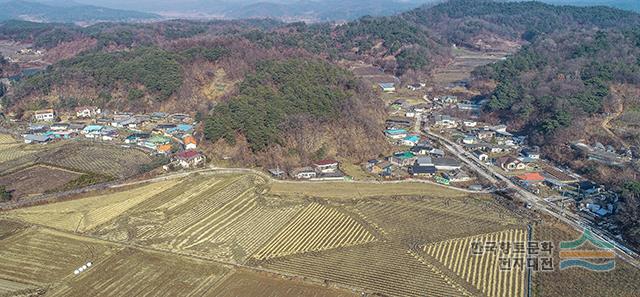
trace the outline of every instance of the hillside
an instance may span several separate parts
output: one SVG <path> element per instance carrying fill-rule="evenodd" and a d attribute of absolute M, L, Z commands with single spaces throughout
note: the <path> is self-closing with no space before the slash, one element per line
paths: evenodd
<path fill-rule="evenodd" d="M 291 166 L 300 162 L 306 162 L 324 158 L 330 155 L 362 160 L 375 155 L 384 149 L 382 136 L 378 131 L 383 128 L 381 118 L 384 113 L 383 106 L 373 95 L 369 87 L 357 81 L 351 73 L 325 62 L 299 59 L 278 60 L 259 62 L 254 73 L 249 74 L 240 84 L 236 93 L 226 101 L 217 105 L 207 119 L 205 126 L 205 134 L 211 141 L 246 147 L 258 155 L 259 162 L 266 165 L 280 165 Z M 235 157 L 247 161 L 246 150 L 240 149 Z"/>
<path fill-rule="evenodd" d="M 3 101 L 9 108 L 22 110 L 50 106 L 66 109 L 79 104 L 98 104 L 107 107 L 124 107 L 136 110 L 154 109 L 209 112 L 221 100 L 229 102 L 241 95 L 237 87 L 246 88 L 246 74 L 255 72 L 262 61 L 290 59 L 321 60 L 331 63 L 342 61 L 358 61 L 381 67 L 385 72 L 405 79 L 430 76 L 434 70 L 452 62 L 451 44 L 476 49 L 499 49 L 524 44 L 523 49 L 508 60 L 476 71 L 476 82 L 492 82 L 498 89 L 481 89 L 491 101 L 488 107 L 494 116 L 505 120 L 514 128 L 521 128 L 540 143 L 550 142 L 572 123 L 606 112 L 609 84 L 637 84 L 637 28 L 640 24 L 640 15 L 612 8 L 556 6 L 535 2 L 507 2 L 453 0 L 433 6 L 426 6 L 398 15 L 383 17 L 364 17 L 338 26 L 327 23 L 308 25 L 302 23 L 282 24 L 270 21 L 169 21 L 150 24 L 100 24 L 88 27 L 59 24 L 40 24 L 12 21 L 0 24 L 0 38 L 33 43 L 54 53 L 64 52 L 51 59 L 55 63 L 45 71 L 15 85 Z M 246 135 L 251 131 L 243 128 L 235 118 L 233 129 L 210 136 L 214 141 L 222 137 L 231 142 L 238 132 L 244 136 L 253 151 L 265 150 L 265 144 L 275 139 L 275 131 L 261 131 L 262 140 Z M 227 86 L 213 93 L 214 85 Z M 289 88 L 279 95 L 288 96 Z M 562 97 L 550 101 L 549 96 Z M 75 52 L 69 48 L 83 48 Z"/>
<path fill-rule="evenodd" d="M 299 20 L 311 22 L 349 20 L 354 20 L 364 16 L 388 16 L 417 7 L 426 1 L 411 0 L 407 1 L 372 0 L 364 1 L 360 0 L 344 1 L 333 0 L 315 1 L 311 1 L 294 1 L 290 3 L 283 3 L 264 1 L 252 3 L 235 8 L 231 8 L 223 10 L 225 17 L 238 19 L 251 18 L 272 18 L 284 20 Z"/>
<path fill-rule="evenodd" d="M 120 21 L 145 20 L 160 19 L 159 15 L 134 11 L 112 9 L 89 5 L 72 4 L 68 5 L 49 5 L 36 2 L 20 0 L 2 0 L 0 3 L 2 10 L 0 10 L 0 20 L 22 20 L 40 22 L 84 23 L 92 23 L 102 21 Z"/>

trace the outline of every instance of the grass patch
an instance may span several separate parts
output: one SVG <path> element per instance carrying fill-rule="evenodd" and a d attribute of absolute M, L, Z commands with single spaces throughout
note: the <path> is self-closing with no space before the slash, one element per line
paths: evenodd
<path fill-rule="evenodd" d="M 292 196 L 307 196 L 328 198 L 353 199 L 378 196 L 396 196 L 415 195 L 435 197 L 456 198 L 461 198 L 466 197 L 470 194 L 460 191 L 452 190 L 441 186 L 425 183 L 414 182 L 400 183 L 391 183 L 369 184 L 342 182 L 278 182 L 271 185 L 270 193 L 275 195 Z"/>

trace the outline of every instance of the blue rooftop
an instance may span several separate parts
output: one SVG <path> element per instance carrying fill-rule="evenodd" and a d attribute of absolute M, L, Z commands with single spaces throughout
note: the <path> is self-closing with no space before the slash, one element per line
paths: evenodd
<path fill-rule="evenodd" d="M 385 130 L 385 133 L 393 135 L 401 134 L 405 134 L 408 132 L 404 129 L 387 129 L 389 130 Z"/>

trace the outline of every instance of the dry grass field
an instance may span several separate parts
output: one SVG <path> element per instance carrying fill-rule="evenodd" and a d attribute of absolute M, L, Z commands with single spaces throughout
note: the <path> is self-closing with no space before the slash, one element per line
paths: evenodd
<path fill-rule="evenodd" d="M 268 243 L 259 251 L 253 256 L 260 260 L 275 258 L 299 253 L 316 252 L 342 247 L 357 245 L 376 241 L 376 237 L 358 222 L 347 215 L 335 209 L 326 207 L 316 203 L 313 203 L 308 206 L 293 220 L 284 228 Z"/>
<path fill-rule="evenodd" d="M 526 230 L 518 229 L 511 229 L 498 232 L 477 235 L 424 245 L 421 252 L 438 261 L 468 283 L 472 284 L 477 290 L 488 296 L 525 296 L 525 269 L 516 269 L 509 271 L 501 271 L 500 266 L 499 253 L 488 253 L 481 256 L 475 256 L 471 254 L 472 242 L 506 242 L 510 243 L 517 242 L 526 242 Z"/>
<path fill-rule="evenodd" d="M 478 67 L 495 62 L 509 54 L 506 52 L 486 53 L 457 48 L 453 52 L 455 56 L 454 62 L 444 68 L 438 70 L 434 75 L 433 79 L 435 84 L 441 87 L 445 87 L 452 83 L 459 81 L 468 79 L 472 71 Z"/>
<path fill-rule="evenodd" d="M 131 176 L 139 173 L 141 165 L 151 162 L 151 158 L 145 153 L 139 150 L 130 148 L 124 148 L 116 145 L 81 143 L 69 143 L 63 145 L 56 149 L 51 149 L 40 155 L 40 162 L 81 172 L 94 173 L 119 178 Z"/>
<path fill-rule="evenodd" d="M 34 152 L 27 150 L 23 150 L 24 146 L 19 144 L 0 144 L 0 163 L 10 161 L 15 159 L 32 154 Z"/>
<path fill-rule="evenodd" d="M 326 288 L 301 282 L 279 278 L 275 278 L 261 274 L 244 271 L 239 271 L 234 273 L 227 278 L 207 296 L 226 297 L 251 296 L 270 297 L 293 296 L 318 297 L 355 297 L 359 295 L 343 290 Z"/>
<path fill-rule="evenodd" d="M 276 260 L 268 260 L 259 264 L 267 268 L 315 279 L 331 284 L 335 283 L 346 284 L 360 288 L 364 288 L 366 292 L 383 294 L 381 296 L 458 296 L 471 295 L 467 290 L 452 280 L 432 265 L 423 263 L 416 259 L 406 248 L 392 244 L 382 243 L 374 243 L 350 248 L 331 250 L 321 253 L 302 254 L 286 257 Z"/>
<path fill-rule="evenodd" d="M 549 240 L 553 241 L 556 248 L 555 254 L 554 265 L 555 270 L 552 272 L 541 272 L 534 274 L 534 282 L 533 291 L 535 297 L 570 296 L 592 297 L 601 296 L 634 297 L 639 296 L 640 288 L 640 270 L 621 260 L 616 258 L 615 269 L 608 272 L 594 272 L 579 268 L 570 268 L 566 270 L 559 270 L 559 266 L 558 249 L 560 241 L 571 241 L 580 237 L 580 234 L 562 225 L 549 225 L 545 224 L 537 227 L 534 232 L 534 238 L 538 240 Z"/>
<path fill-rule="evenodd" d="M 470 199 L 461 200 L 453 199 L 431 199 L 424 201 L 385 201 L 383 197 L 379 200 L 360 202 L 347 208 L 358 214 L 371 225 L 377 227 L 390 237 L 401 242 L 410 244 L 415 243 L 423 244 L 461 237 L 498 231 L 519 224 L 515 218 L 504 212 L 499 207 L 480 200 Z"/>
<path fill-rule="evenodd" d="M 8 134 L 0 134 L 0 145 L 9 144 L 13 144 L 17 143 L 17 140 L 12 136 Z"/>
<path fill-rule="evenodd" d="M 123 192 L 118 192 L 81 199 L 62 202 L 53 204 L 37 206 L 26 208 L 18 209 L 5 213 L 6 217 L 17 219 L 30 223 L 44 225 L 69 231 L 77 231 L 82 232 L 93 228 L 118 216 L 129 209 L 141 203 L 145 200 L 175 185 L 179 181 L 173 180 L 141 186 L 137 188 Z"/>
<path fill-rule="evenodd" d="M 0 293 L 45 290 L 52 296 L 354 296 L 366 293 L 376 296 L 525 296 L 527 282 L 523 271 L 498 271 L 499 259 L 494 255 L 475 256 L 470 254 L 471 243 L 486 241 L 526 241 L 527 220 L 503 209 L 485 196 L 475 196 L 428 184 L 374 184 L 366 191 L 365 184 L 347 183 L 287 183 L 271 182 L 257 175 L 201 173 L 182 178 L 111 190 L 75 200 L 8 211 L 0 215 L 9 221 L 0 221 L 0 257 L 10 260 L 0 263 Z M 569 296 L 592 296 L 582 290 L 594 292 L 602 289 L 606 296 L 637 296 L 638 271 L 619 262 L 618 270 L 607 274 L 567 271 L 534 275 L 536 296 L 556 296 L 569 291 Z M 566 238 L 567 234 L 554 229 L 536 228 L 535 238 Z M 73 275 L 73 268 L 90 259 L 96 264 L 81 275 Z"/>
<path fill-rule="evenodd" d="M 228 268 L 198 260 L 178 257 L 159 253 L 147 252 L 126 248 L 113 255 L 104 261 L 93 266 L 85 272 L 67 279 L 61 284 L 53 288 L 47 296 L 149 296 L 178 296 L 192 297 L 207 296 L 210 289 L 228 272 Z"/>
<path fill-rule="evenodd" d="M 48 286 L 60 282 L 73 275 L 73 271 L 88 261 L 99 263 L 117 250 L 115 246 L 109 245 L 85 238 L 43 228 L 30 228 L 2 240 L 0 251 L 0 280 L 4 280 L 41 287 Z"/>
<path fill-rule="evenodd" d="M 307 196 L 312 197 L 347 199 L 356 199 L 377 196 L 407 196 L 411 195 L 436 197 L 463 198 L 469 195 L 463 192 L 452 190 L 448 188 L 433 184 L 416 182 L 388 183 L 380 183 L 376 184 L 368 183 L 323 182 L 278 182 L 271 184 L 270 193 L 274 195 L 286 196 L 303 197 Z"/>
<path fill-rule="evenodd" d="M 12 193 L 12 198 L 21 198 L 25 196 L 44 193 L 48 191 L 57 189 L 63 186 L 67 183 L 75 179 L 81 175 L 80 173 L 56 167 L 41 165 L 37 165 L 6 175 L 0 177 L 0 185 L 5 185 Z"/>

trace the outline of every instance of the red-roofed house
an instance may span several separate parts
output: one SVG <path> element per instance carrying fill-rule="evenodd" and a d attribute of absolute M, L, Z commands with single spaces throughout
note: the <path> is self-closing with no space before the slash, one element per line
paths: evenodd
<path fill-rule="evenodd" d="M 331 159 L 325 159 L 316 162 L 313 164 L 317 171 L 321 173 L 333 173 L 337 171 L 338 169 L 338 165 L 339 165 L 338 161 Z"/>
<path fill-rule="evenodd" d="M 530 173 L 525 173 L 517 176 L 518 179 L 524 182 L 531 183 L 537 183 L 542 182 L 546 179 L 540 173 L 536 172 L 532 172 Z"/>
<path fill-rule="evenodd" d="M 186 150 L 176 154 L 174 158 L 179 165 L 184 168 L 189 168 L 196 167 L 204 163 L 206 159 L 204 155 L 197 151 L 193 150 Z"/>

